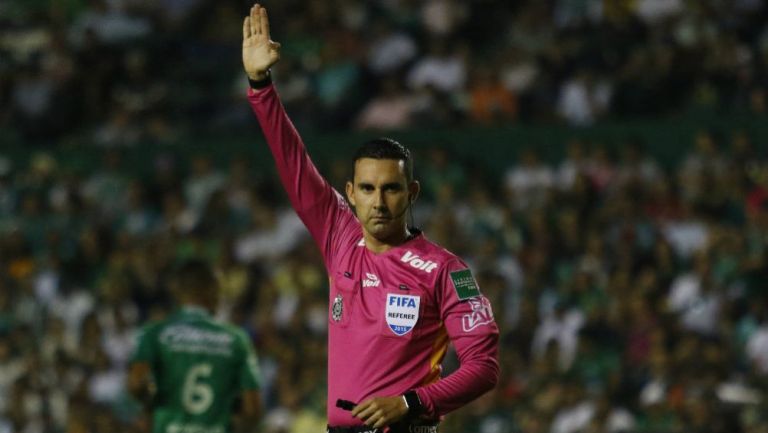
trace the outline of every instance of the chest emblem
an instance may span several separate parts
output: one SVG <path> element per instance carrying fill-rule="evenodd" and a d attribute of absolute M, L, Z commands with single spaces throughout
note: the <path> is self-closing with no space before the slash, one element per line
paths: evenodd
<path fill-rule="evenodd" d="M 343 312 L 343 298 L 341 294 L 338 294 L 335 298 L 333 302 L 331 310 L 332 318 L 335 322 L 339 322 L 341 320 Z"/>
<path fill-rule="evenodd" d="M 381 282 L 378 277 L 374 274 L 370 273 L 366 273 L 366 278 L 363 280 L 362 285 L 364 287 L 376 287 L 380 286 Z"/>
<path fill-rule="evenodd" d="M 385 314 L 387 324 L 395 335 L 402 336 L 410 332 L 414 327 L 418 320 L 419 314 L 420 296 L 405 295 L 397 294 L 387 294 Z"/>

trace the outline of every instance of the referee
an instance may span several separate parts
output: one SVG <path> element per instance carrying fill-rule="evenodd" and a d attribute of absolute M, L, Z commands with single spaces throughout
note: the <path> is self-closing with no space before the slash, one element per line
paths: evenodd
<path fill-rule="evenodd" d="M 494 387 L 498 380 L 498 331 L 489 302 L 481 293 L 470 269 L 460 258 L 428 240 L 422 232 L 406 224 L 406 215 L 419 194 L 419 184 L 413 177 L 413 162 L 409 150 L 392 139 L 376 139 L 363 144 L 354 155 L 354 176 L 346 185 L 346 201 L 320 174 L 307 154 L 304 144 L 285 112 L 270 78 L 270 67 L 278 61 L 280 45 L 270 39 L 267 11 L 257 3 L 243 22 L 243 63 L 250 82 L 248 98 L 275 160 L 280 179 L 294 208 L 319 247 L 329 276 L 328 405 L 328 432 L 436 432 L 441 416 L 466 404 Z M 441 377 L 441 363 L 450 342 L 455 347 L 460 363 L 459 369 L 446 377 Z"/>

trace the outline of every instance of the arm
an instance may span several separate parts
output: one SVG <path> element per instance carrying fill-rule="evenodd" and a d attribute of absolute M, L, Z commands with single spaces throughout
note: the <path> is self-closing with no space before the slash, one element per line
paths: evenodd
<path fill-rule="evenodd" d="M 129 367 L 127 381 L 127 387 L 130 394 L 134 397 L 146 408 L 151 408 L 154 397 L 156 393 L 156 386 L 152 372 L 152 365 L 154 361 L 156 352 L 153 342 L 154 331 L 154 326 L 148 326 L 142 329 L 138 337 L 137 348 L 132 357 Z"/>
<path fill-rule="evenodd" d="M 235 431 L 245 433 L 258 431 L 258 426 L 263 410 L 262 400 L 259 391 L 255 390 L 245 390 L 239 397 L 237 410 L 233 415 L 233 424 Z"/>
<path fill-rule="evenodd" d="M 246 390 L 241 395 L 241 404 L 239 414 L 243 419 L 243 420 L 249 424 L 253 424 L 260 418 L 262 411 L 262 403 L 261 396 L 258 390 Z"/>
<path fill-rule="evenodd" d="M 248 93 L 249 101 L 263 131 L 272 154 L 275 160 L 280 179 L 288 195 L 290 202 L 318 244 L 327 262 L 333 249 L 331 237 L 332 227 L 349 227 L 354 225 L 348 224 L 353 217 L 343 197 L 334 190 L 320 174 L 307 153 L 303 141 L 285 112 L 274 87 L 269 81 L 269 68 L 279 60 L 279 44 L 270 40 L 268 20 L 266 10 L 257 4 L 251 10 L 250 16 L 245 18 L 243 29 L 243 64 L 250 80 L 258 89 L 250 89 Z"/>
<path fill-rule="evenodd" d="M 490 333 L 480 337 L 469 340 L 451 337 L 459 356 L 460 367 L 449 376 L 434 383 L 405 393 L 405 395 L 370 398 L 354 407 L 351 414 L 363 420 L 366 425 L 376 428 L 381 428 L 400 421 L 406 418 L 422 416 L 427 419 L 436 419 L 440 416 L 463 406 L 495 387 L 499 379 L 498 350 L 498 329 L 495 334 Z M 478 302 L 488 302 L 484 297 Z M 487 304 L 488 312 L 491 304 Z"/>
<path fill-rule="evenodd" d="M 128 391 L 135 398 L 145 407 L 150 408 L 155 392 L 155 386 L 151 376 L 151 368 L 149 363 L 141 361 L 131 363 L 128 373 L 127 384 Z"/>
<path fill-rule="evenodd" d="M 242 361 L 239 366 L 238 379 L 238 387 L 240 392 L 239 399 L 239 404 L 234 417 L 235 425 L 239 426 L 238 430 L 244 432 L 255 431 L 256 426 L 260 420 L 262 413 L 262 399 L 259 391 L 260 387 L 260 370 L 257 356 L 248 336 L 243 331 L 237 331 L 237 338 Z"/>
<path fill-rule="evenodd" d="M 438 282 L 442 294 L 441 311 L 444 325 L 458 356 L 460 367 L 449 376 L 415 390 L 423 407 L 423 415 L 433 418 L 443 415 L 468 403 L 495 387 L 499 378 L 498 349 L 499 330 L 494 320 L 490 302 L 480 294 L 479 289 L 467 266 L 458 260 L 446 267 Z"/>
<path fill-rule="evenodd" d="M 445 267 L 436 284 L 439 289 L 442 320 L 460 361 L 460 367 L 450 375 L 433 383 L 408 391 L 404 395 L 370 398 L 354 407 L 351 414 L 363 420 L 366 425 L 378 428 L 397 422 L 405 418 L 422 416 L 428 419 L 435 419 L 472 401 L 494 387 L 499 380 L 498 345 L 499 332 L 495 322 L 489 301 L 479 293 L 479 289 L 466 264 L 457 260 Z"/>

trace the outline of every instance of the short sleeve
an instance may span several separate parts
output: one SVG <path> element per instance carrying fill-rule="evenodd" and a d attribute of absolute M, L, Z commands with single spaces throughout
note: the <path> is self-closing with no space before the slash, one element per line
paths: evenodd
<path fill-rule="evenodd" d="M 140 330 L 137 336 L 137 343 L 136 348 L 130 361 L 134 363 L 139 362 L 146 362 L 153 365 L 157 357 L 157 348 L 155 335 L 156 335 L 156 325 L 147 325 Z"/>
<path fill-rule="evenodd" d="M 243 355 L 243 362 L 240 363 L 239 382 L 240 391 L 255 390 L 260 389 L 260 370 L 257 356 L 254 348 L 246 334 L 239 330 L 237 333 L 239 343 L 241 347 L 241 352 Z"/>

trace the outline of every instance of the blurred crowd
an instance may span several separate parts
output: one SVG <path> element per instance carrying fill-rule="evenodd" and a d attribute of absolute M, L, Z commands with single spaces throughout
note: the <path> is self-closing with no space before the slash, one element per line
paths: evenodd
<path fill-rule="evenodd" d="M 524 0 L 383 0 L 367 1 L 341 0 L 310 2 L 290 0 L 265 3 L 273 20 L 273 38 L 282 43 L 282 60 L 274 69 L 284 101 L 300 129 L 379 129 L 467 124 L 482 125 L 545 120 L 586 126 L 602 118 L 655 115 L 682 115 L 692 112 L 766 112 L 766 82 L 768 57 L 768 8 L 763 0 Z M 171 143 L 187 134 L 236 128 L 251 121 L 241 101 L 246 84 L 240 61 L 241 21 L 251 2 L 244 0 L 25 0 L 0 3 L 0 133 L 44 144 L 64 138 L 106 146 L 128 145 L 138 142 Z"/>
<path fill-rule="evenodd" d="M 251 4 L 240 0 L 29 0 L 0 3 L 0 433 L 131 433 L 145 430 L 147 419 L 124 389 L 125 368 L 141 324 L 166 316 L 174 306 L 165 287 L 169 273 L 184 258 L 205 258 L 215 267 L 223 294 L 219 316 L 246 328 L 258 350 L 263 371 L 266 412 L 262 432 L 303 433 L 323 431 L 325 425 L 327 280 L 318 252 L 273 179 L 244 155 L 219 165 L 207 154 L 170 155 L 160 151 L 145 160 L 148 176 L 138 176 L 121 148 L 140 143 L 176 144 L 191 134 L 231 132 L 254 124 L 243 94 L 247 84 L 240 65 L 241 19 Z M 767 144 L 753 142 L 748 130 L 698 131 L 681 160 L 664 166 L 632 138 L 616 147 L 574 138 L 556 160 L 542 160 L 540 147 L 525 148 L 501 175 L 438 147 L 418 150 L 416 165 L 424 190 L 413 217 L 429 237 L 469 261 L 484 293 L 491 298 L 501 330 L 502 384 L 493 392 L 446 418 L 441 433 L 510 433 L 689 432 L 768 433 L 768 204 Z M 273 38 L 283 43 L 283 58 L 274 71 L 283 100 L 300 130 L 374 129 L 560 122 L 582 127 L 607 118 L 664 117 L 699 111 L 767 114 L 768 8 L 763 0 L 556 0 L 540 1 L 454 0 L 298 1 L 265 2 L 273 22 Z M 102 146 L 92 170 L 72 170 L 43 147 L 83 141 Z M 42 145 L 28 164 L 4 157 L 2 144 L 15 139 Z M 328 173 L 339 187 L 352 167 L 341 157 Z M 450 353 L 444 365 L 449 373 L 458 362 Z"/>
<path fill-rule="evenodd" d="M 763 433 L 768 431 L 768 290 L 768 160 L 745 131 L 700 131 L 694 136 L 685 157 L 671 167 L 661 166 L 636 140 L 613 146 L 573 139 L 556 161 L 541 161 L 538 148 L 526 148 L 500 177 L 439 147 L 421 149 L 415 165 L 424 190 L 413 218 L 429 237 L 468 260 L 483 291 L 492 301 L 501 331 L 502 380 L 499 388 L 446 418 L 442 433 L 537 433 L 660 432 Z M 235 157 L 224 167 L 202 154 L 176 158 L 159 153 L 150 160 L 151 176 L 133 176 L 119 149 L 107 149 L 96 169 L 78 176 L 43 152 L 24 165 L 8 163 L 0 178 L 0 433 L 134 433 L 146 428 L 146 419 L 124 388 L 125 368 L 141 324 L 164 317 L 173 307 L 166 288 L 168 274 L 181 259 L 202 257 L 214 265 L 223 294 L 219 316 L 246 328 L 261 359 L 266 410 L 262 433 L 323 432 L 326 384 L 327 278 L 316 248 L 270 175 L 261 179 L 247 158 Z M 341 158 L 335 184 L 350 174 L 351 164 Z M 445 362 L 446 373 L 457 367 L 454 353 Z"/>

